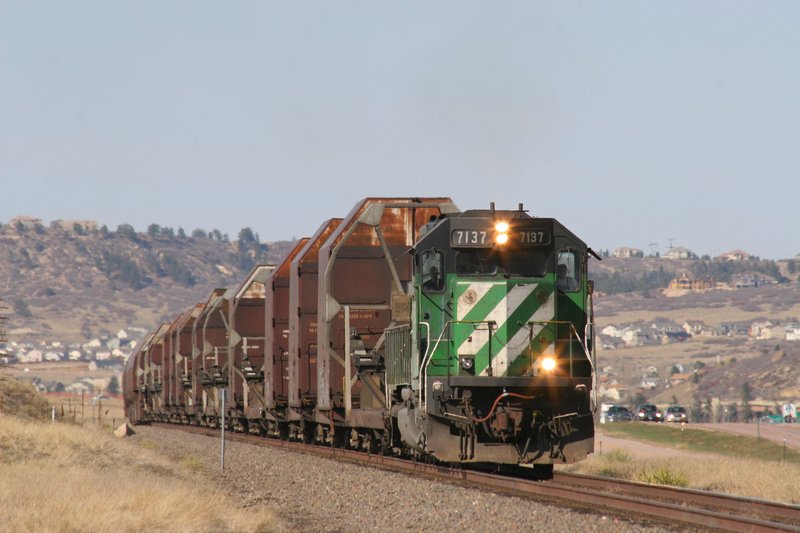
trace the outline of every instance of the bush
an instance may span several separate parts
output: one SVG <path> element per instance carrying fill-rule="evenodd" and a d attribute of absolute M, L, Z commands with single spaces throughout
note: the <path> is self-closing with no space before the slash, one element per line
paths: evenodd
<path fill-rule="evenodd" d="M 638 480 L 645 483 L 681 487 L 688 487 L 689 484 L 688 479 L 682 472 L 674 471 L 668 466 L 660 466 L 651 471 L 643 471 L 638 475 Z"/>

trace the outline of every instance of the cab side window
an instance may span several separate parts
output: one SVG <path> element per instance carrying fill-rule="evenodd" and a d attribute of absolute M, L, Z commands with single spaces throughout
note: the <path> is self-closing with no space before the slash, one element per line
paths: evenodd
<path fill-rule="evenodd" d="M 558 256 L 556 268 L 556 283 L 559 290 L 566 292 L 576 291 L 580 288 L 581 268 L 580 256 L 575 250 L 563 249 L 558 252 Z"/>
<path fill-rule="evenodd" d="M 435 250 L 428 250 L 422 253 L 422 287 L 425 292 L 439 292 L 443 290 L 444 286 L 444 261 L 443 254 Z"/>

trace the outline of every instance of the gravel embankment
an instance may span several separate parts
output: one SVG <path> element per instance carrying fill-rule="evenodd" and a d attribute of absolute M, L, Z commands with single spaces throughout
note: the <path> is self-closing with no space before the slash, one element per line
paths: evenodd
<path fill-rule="evenodd" d="M 517 531 L 591 531 L 606 532 L 635 531 L 666 531 L 666 529 L 635 523 L 612 516 L 572 510 L 534 501 L 521 499 L 352 464 L 271 448 L 233 442 L 226 442 L 225 472 L 219 473 L 219 439 L 165 429 L 137 426 L 133 439 L 151 440 L 158 451 L 177 460 L 200 461 L 211 483 L 218 483 L 246 506 L 266 505 L 273 509 L 283 522 L 283 528 L 290 531 L 314 531 L 343 532 L 371 531 L 390 532 L 425 531 L 441 532 L 490 531 L 497 533 Z"/>

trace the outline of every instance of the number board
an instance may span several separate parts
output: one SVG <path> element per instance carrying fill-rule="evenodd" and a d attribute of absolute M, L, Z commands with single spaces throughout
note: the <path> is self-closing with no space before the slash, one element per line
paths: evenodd
<path fill-rule="evenodd" d="M 497 233 L 494 227 L 494 221 L 483 219 L 473 219 L 469 220 L 460 220 L 457 225 L 455 219 L 451 224 L 450 243 L 453 248 L 490 248 L 495 246 L 495 238 Z M 550 227 L 532 223 L 528 220 L 522 221 L 513 221 L 509 222 L 510 227 L 507 232 L 509 239 L 505 246 L 520 247 L 535 247 L 551 245 L 552 240 L 552 232 Z"/>
<path fill-rule="evenodd" d="M 451 247 L 492 247 L 493 243 L 493 232 L 487 229 L 453 229 L 451 232 Z"/>
<path fill-rule="evenodd" d="M 547 229 L 527 227 L 521 227 L 519 228 L 512 228 L 509 232 L 509 240 L 512 241 L 517 239 L 518 244 L 524 247 L 533 246 L 545 246 L 550 244 L 552 240 L 552 233 Z"/>

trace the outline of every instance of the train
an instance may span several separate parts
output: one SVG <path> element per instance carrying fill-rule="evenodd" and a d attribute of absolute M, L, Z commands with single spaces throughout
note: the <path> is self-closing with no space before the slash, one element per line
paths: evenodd
<path fill-rule="evenodd" d="M 588 278 L 589 257 L 601 258 L 557 219 L 531 216 L 521 202 L 516 209 L 498 210 L 492 201 L 487 209 L 459 210 L 449 197 L 361 199 L 345 217 L 325 220 L 313 236 L 300 239 L 278 265 L 258 265 L 238 287 L 214 289 L 207 299 L 150 332 L 126 362 L 123 378 L 125 412 L 130 423 L 168 422 L 218 427 L 277 438 L 448 462 L 531 466 L 545 472 L 555 464 L 579 462 L 594 451 L 594 414 L 597 408 L 592 283 Z"/>

